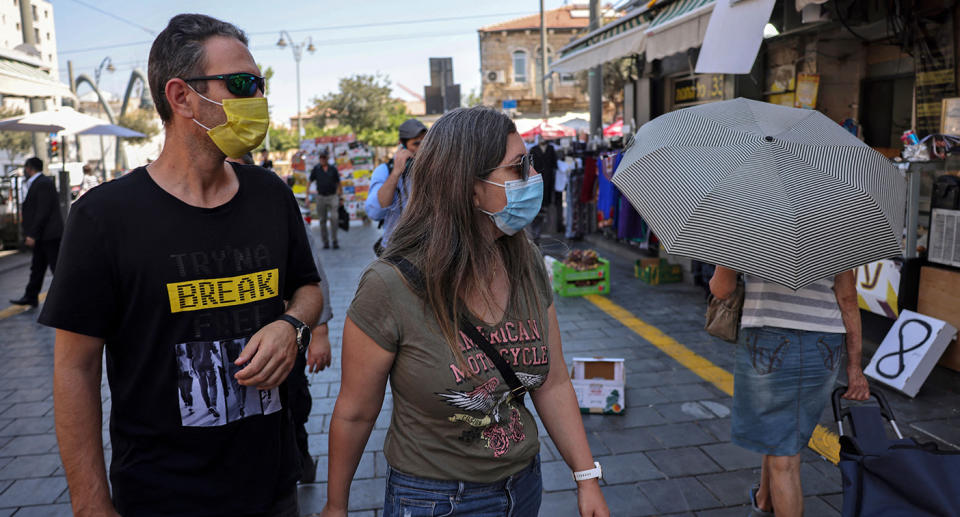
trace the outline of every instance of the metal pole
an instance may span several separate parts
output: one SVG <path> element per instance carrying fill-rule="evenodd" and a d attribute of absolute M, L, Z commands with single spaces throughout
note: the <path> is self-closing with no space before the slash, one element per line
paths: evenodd
<path fill-rule="evenodd" d="M 917 257 L 917 233 L 919 214 L 919 202 L 922 170 L 922 166 L 914 166 L 906 169 L 907 206 L 905 223 L 906 229 L 906 240 L 904 252 L 904 258 L 911 259 Z"/>
<path fill-rule="evenodd" d="M 602 66 L 597 66 L 590 69 L 588 73 L 588 81 L 590 112 L 590 131 L 592 137 L 600 134 L 602 123 Z M 589 31 L 593 31 L 600 27 L 600 7 L 599 0 L 590 0 L 590 10 Z"/>
<path fill-rule="evenodd" d="M 541 49 L 540 56 L 541 61 L 540 65 L 542 102 L 542 115 L 543 119 L 549 118 L 549 106 L 547 86 L 547 45 L 545 21 L 544 0 L 540 0 L 540 39 L 541 43 L 540 48 Z"/>
<path fill-rule="evenodd" d="M 301 56 L 299 51 L 295 50 L 296 70 L 297 104 L 297 145 L 299 148 L 299 143 L 302 138 L 302 124 L 301 101 L 300 78 L 300 60 Z"/>

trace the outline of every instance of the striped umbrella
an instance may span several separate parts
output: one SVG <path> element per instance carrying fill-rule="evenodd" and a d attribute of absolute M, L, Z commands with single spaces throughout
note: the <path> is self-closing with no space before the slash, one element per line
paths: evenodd
<path fill-rule="evenodd" d="M 757 276 L 795 290 L 832 275 L 879 259 L 900 256 L 906 186 L 904 176 L 884 157 L 819 112 L 785 107 L 742 98 L 693 107 L 665 114 L 640 128 L 612 180 L 651 226 L 669 253 L 721 265 Z"/>

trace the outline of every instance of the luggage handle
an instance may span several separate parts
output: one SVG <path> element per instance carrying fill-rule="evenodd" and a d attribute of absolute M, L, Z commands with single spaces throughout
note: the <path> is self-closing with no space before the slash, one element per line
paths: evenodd
<path fill-rule="evenodd" d="M 832 393 L 831 398 L 834 417 L 837 424 L 840 437 L 844 435 L 843 424 L 843 419 L 849 416 L 850 412 L 849 408 L 842 407 L 842 396 L 849 387 L 843 386 L 838 386 Z M 890 423 L 898 438 L 903 440 L 903 436 L 896 423 L 894 414 L 886 398 L 883 393 L 871 387 L 870 394 L 878 403 L 882 415 Z"/>

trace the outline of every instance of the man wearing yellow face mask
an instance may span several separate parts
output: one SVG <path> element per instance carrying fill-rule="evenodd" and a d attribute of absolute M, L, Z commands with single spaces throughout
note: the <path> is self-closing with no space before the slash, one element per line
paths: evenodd
<path fill-rule="evenodd" d="M 262 80 L 243 32 L 233 25 L 202 15 L 177 15 L 157 37 L 150 52 L 148 76 L 153 99 L 165 127 L 165 146 L 156 160 L 86 194 L 73 205 L 61 250 L 62 259 L 39 321 L 56 328 L 54 390 L 58 442 L 75 513 L 86 515 L 298 515 L 296 494 L 299 460 L 286 400 L 286 380 L 298 352 L 306 348 L 323 304 L 318 276 L 296 200 L 280 178 L 257 166 L 224 162 L 226 157 L 239 158 L 259 145 L 269 124 Z M 112 495 L 107 482 L 101 439 L 100 368 L 104 348 L 111 391 Z"/>

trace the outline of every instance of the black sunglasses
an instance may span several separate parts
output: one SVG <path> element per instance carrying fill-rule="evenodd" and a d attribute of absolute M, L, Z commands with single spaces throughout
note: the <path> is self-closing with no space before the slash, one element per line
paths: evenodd
<path fill-rule="evenodd" d="M 239 97 L 251 97 L 255 95 L 257 90 L 265 94 L 265 81 L 264 77 L 255 75 L 250 73 L 233 73 L 225 74 L 184 78 L 183 80 L 188 82 L 192 81 L 211 80 L 223 80 L 227 88 L 230 93 Z"/>
<path fill-rule="evenodd" d="M 485 172 L 491 172 L 499 168 L 512 167 L 524 181 L 528 178 L 530 169 L 534 167 L 533 159 L 531 155 L 528 153 L 523 155 L 520 161 L 516 163 L 495 167 Z"/>

